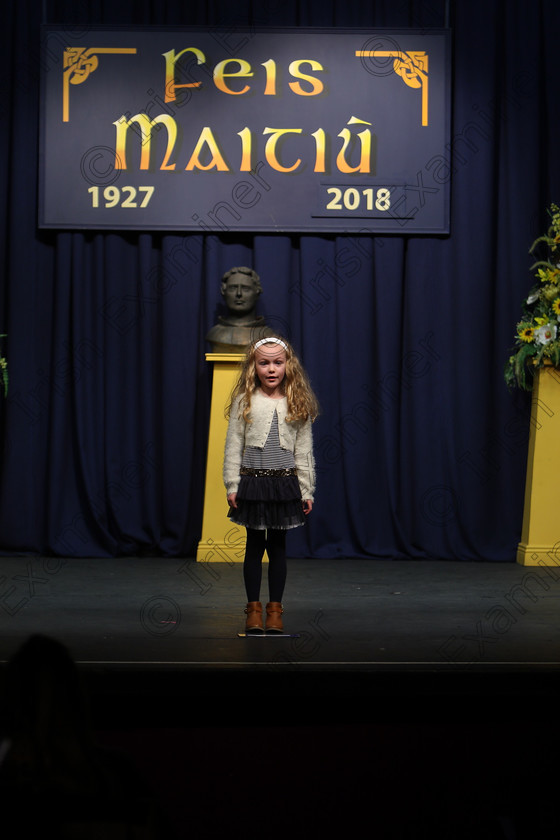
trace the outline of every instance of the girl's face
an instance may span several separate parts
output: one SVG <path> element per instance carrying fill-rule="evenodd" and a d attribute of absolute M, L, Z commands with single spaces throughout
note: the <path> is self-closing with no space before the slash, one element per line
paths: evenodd
<path fill-rule="evenodd" d="M 276 345 L 263 345 L 256 350 L 255 355 L 255 362 L 256 372 L 262 389 L 265 394 L 270 397 L 279 397 L 283 396 L 283 388 L 282 383 L 284 379 L 286 370 L 286 351 Z"/>

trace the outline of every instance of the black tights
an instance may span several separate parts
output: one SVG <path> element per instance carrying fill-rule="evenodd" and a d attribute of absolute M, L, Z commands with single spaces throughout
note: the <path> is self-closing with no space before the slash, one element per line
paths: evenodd
<path fill-rule="evenodd" d="M 247 537 L 243 573 L 244 580 L 248 601 L 259 601 L 262 575 L 262 561 L 265 549 L 269 559 L 268 570 L 269 601 L 281 602 L 285 585 L 287 572 L 286 553 L 286 531 L 269 529 L 265 531 L 247 528 Z"/>

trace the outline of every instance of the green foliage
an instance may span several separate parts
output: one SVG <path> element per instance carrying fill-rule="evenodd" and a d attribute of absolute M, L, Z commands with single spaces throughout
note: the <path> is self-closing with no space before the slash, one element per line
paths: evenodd
<path fill-rule="evenodd" d="M 507 386 L 511 388 L 518 387 L 524 390 L 532 390 L 534 371 L 548 363 L 560 367 L 560 209 L 556 204 L 552 204 L 548 211 L 551 218 L 551 224 L 546 234 L 537 238 L 532 244 L 529 253 L 533 253 L 538 249 L 547 252 L 530 267 L 538 281 L 532 288 L 528 296 L 522 303 L 522 319 L 517 323 L 515 343 L 505 367 L 504 378 Z"/>

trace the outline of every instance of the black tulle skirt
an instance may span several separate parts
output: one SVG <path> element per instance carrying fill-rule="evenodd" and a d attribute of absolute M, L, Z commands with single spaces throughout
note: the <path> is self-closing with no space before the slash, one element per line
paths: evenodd
<path fill-rule="evenodd" d="M 228 517 L 237 524 L 257 530 L 272 529 L 284 530 L 302 526 L 305 520 L 299 483 L 296 475 L 242 475 L 241 475 L 236 498 L 237 508 L 229 508 Z"/>

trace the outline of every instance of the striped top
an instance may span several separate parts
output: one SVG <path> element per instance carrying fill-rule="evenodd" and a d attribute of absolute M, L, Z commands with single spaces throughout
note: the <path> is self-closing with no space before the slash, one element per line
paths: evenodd
<path fill-rule="evenodd" d="M 265 443 L 264 448 L 250 447 L 246 447 L 243 455 L 242 466 L 252 469 L 282 469 L 295 467 L 295 462 L 293 453 L 285 449 L 281 448 L 280 443 L 278 429 L 278 417 L 276 409 L 275 409 L 271 427 Z"/>

